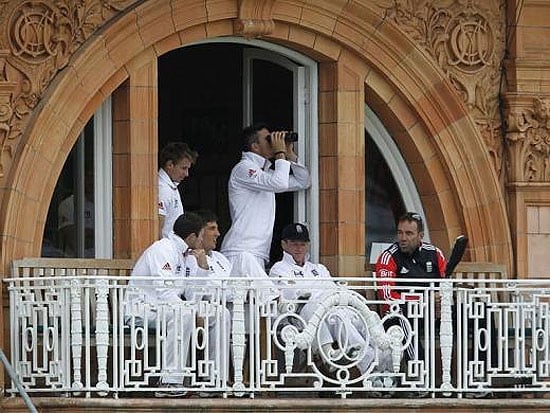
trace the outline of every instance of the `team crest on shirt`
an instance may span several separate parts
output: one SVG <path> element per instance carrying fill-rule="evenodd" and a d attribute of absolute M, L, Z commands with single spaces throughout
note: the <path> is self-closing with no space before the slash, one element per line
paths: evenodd
<path fill-rule="evenodd" d="M 431 261 L 427 261 L 426 264 L 426 270 L 428 273 L 432 272 L 433 268 L 432 262 Z"/>
<path fill-rule="evenodd" d="M 248 176 L 251 177 L 255 176 L 257 172 L 256 169 L 254 169 L 250 168 L 248 171 Z"/>
<path fill-rule="evenodd" d="M 162 268 L 162 270 L 166 271 L 170 271 L 172 270 L 170 264 L 167 262 Z"/>

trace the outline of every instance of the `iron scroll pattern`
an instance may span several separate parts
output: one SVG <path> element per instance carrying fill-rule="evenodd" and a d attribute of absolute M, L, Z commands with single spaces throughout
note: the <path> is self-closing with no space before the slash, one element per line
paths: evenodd
<path fill-rule="evenodd" d="M 40 102 L 47 88 L 58 72 L 67 66 L 72 55 L 82 45 L 103 25 L 137 2 L 137 0 L 85 0 L 81 1 L 65 0 L 48 1 L 29 0 L 6 2 L 0 9 L 0 22 L 5 22 L 6 30 L 0 38 L 0 178 L 2 178 L 16 150 L 23 131 L 33 110 Z"/>
<path fill-rule="evenodd" d="M 391 377 L 399 375 L 403 351 L 410 345 L 410 341 L 405 343 L 403 329 L 399 326 L 392 326 L 386 331 L 382 321 L 376 312 L 371 310 L 362 296 L 356 292 L 346 289 L 325 294 L 309 318 L 304 318 L 302 309 L 305 303 L 299 300 L 279 303 L 276 309 L 267 320 L 275 350 L 280 352 L 277 360 L 270 360 L 272 365 L 277 366 L 279 362 L 283 367 L 274 368 L 271 375 L 265 374 L 262 381 L 274 386 L 287 384 L 287 380 L 293 377 L 311 378 L 314 388 L 339 387 L 343 389 L 358 382 L 365 388 L 384 387 L 384 379 L 392 381 Z M 336 332 L 335 336 L 339 337 L 329 349 L 323 348 L 322 333 L 324 324 Z M 351 329 L 359 333 L 360 341 L 353 343 Z"/>
<path fill-rule="evenodd" d="M 142 292 L 127 286 L 127 280 L 119 276 L 78 275 L 72 270 L 57 276 L 43 275 L 7 280 L 10 304 L 11 361 L 27 392 L 105 397 L 110 394 L 158 391 L 158 380 L 167 374 L 179 376 L 184 390 L 238 395 L 282 391 L 335 392 L 342 397 L 357 392 L 401 393 L 411 391 L 448 395 L 466 392 L 548 392 L 550 388 L 550 287 L 548 280 L 447 280 L 427 288 L 413 287 L 406 289 L 402 299 L 389 303 L 378 301 L 349 288 L 327 294 L 310 317 L 303 317 L 301 300 L 262 299 L 258 291 L 245 280 L 228 281 L 201 299 L 156 305 L 132 305 L 128 295 L 141 296 Z M 339 326 L 343 309 L 356 327 L 364 326 L 364 342 L 355 354 L 348 353 L 346 328 L 328 351 L 319 349 L 320 326 L 324 323 Z M 358 367 L 368 347 L 374 349 L 374 356 L 363 371 Z M 377 304 L 390 304 L 390 310 L 381 320 L 375 310 Z M 437 314 L 437 293 L 441 296 L 441 313 Z M 184 345 L 188 345 L 188 357 L 183 357 Z M 164 288 L 174 288 L 168 279 Z M 390 319 L 399 321 L 388 328 Z M 441 352 L 441 366 L 435 361 Z M 407 310 L 405 319 L 400 308 Z M 17 392 L 14 386 L 7 392 Z"/>
<path fill-rule="evenodd" d="M 528 387 L 546 392 L 550 378 L 550 365 L 548 358 L 550 351 L 550 289 L 523 285 L 519 282 L 511 281 L 505 284 L 487 288 L 459 288 L 456 292 L 456 307 L 458 326 L 457 335 L 459 347 L 469 349 L 461 354 L 461 368 L 458 372 L 458 387 L 466 387 L 481 391 L 505 385 L 519 389 Z"/>

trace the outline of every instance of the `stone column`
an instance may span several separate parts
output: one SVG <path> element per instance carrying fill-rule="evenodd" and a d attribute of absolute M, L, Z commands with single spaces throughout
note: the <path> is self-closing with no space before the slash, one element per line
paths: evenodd
<path fill-rule="evenodd" d="M 365 200 L 364 135 L 364 81 L 366 74 L 366 67 L 355 57 L 343 51 L 337 62 L 321 63 L 319 69 L 319 128 L 320 212 L 320 237 L 322 241 L 320 248 L 321 261 L 327 265 L 333 274 L 343 276 L 363 275 L 364 269 L 365 237 Z"/>
<path fill-rule="evenodd" d="M 550 272 L 546 259 L 550 242 L 550 94 L 543 97 L 534 97 L 530 94 L 517 95 L 507 94 L 506 101 L 507 129 L 506 134 L 508 163 L 507 190 L 509 198 L 510 219 L 514 238 L 518 278 L 533 278 L 550 277 Z"/>
<path fill-rule="evenodd" d="M 504 113 L 506 121 L 505 139 L 508 170 L 506 175 L 509 212 L 516 260 L 518 278 L 533 278 L 550 277 L 550 269 L 546 263 L 550 242 L 550 84 L 550 46 L 546 40 L 548 33 L 548 25 L 539 23 L 550 19 L 550 3 L 533 0 L 527 0 L 520 2 L 510 0 L 507 8 L 508 34 L 508 58 L 506 65 L 507 90 L 504 96 Z"/>
<path fill-rule="evenodd" d="M 113 94 L 113 160 L 114 170 L 113 174 L 114 186 L 113 191 L 114 255 L 121 258 L 136 257 L 158 236 L 158 187 L 157 168 L 158 136 L 157 119 L 158 109 L 157 66 L 156 57 L 151 55 L 147 62 L 136 67 L 129 67 L 130 77 Z"/>

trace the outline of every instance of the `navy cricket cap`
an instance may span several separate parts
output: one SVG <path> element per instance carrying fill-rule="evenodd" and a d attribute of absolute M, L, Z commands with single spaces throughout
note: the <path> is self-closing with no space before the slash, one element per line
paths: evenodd
<path fill-rule="evenodd" d="M 283 228 L 281 235 L 281 239 L 283 240 L 300 241 L 309 242 L 310 240 L 309 236 L 309 232 L 306 226 L 300 223 L 294 223 L 290 224 Z"/>

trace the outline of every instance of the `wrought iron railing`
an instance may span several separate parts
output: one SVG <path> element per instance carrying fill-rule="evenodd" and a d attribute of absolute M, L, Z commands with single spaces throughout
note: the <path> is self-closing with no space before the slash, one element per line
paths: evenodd
<path fill-rule="evenodd" d="M 318 290 L 291 300 L 251 278 L 223 280 L 215 286 L 203 285 L 194 289 L 194 299 L 176 303 L 144 304 L 141 289 L 127 286 L 128 276 L 79 276 L 74 277 L 20 277 L 6 280 L 10 299 L 11 362 L 21 383 L 29 393 L 98 397 L 125 392 L 141 395 L 159 391 L 159 382 L 170 377 L 179 383 L 178 389 L 210 395 L 252 396 L 262 392 L 333 392 L 345 397 L 352 393 L 442 397 L 514 392 L 537 393 L 550 391 L 550 280 L 426 280 L 423 287 L 401 284 L 401 299 L 387 303 L 377 298 L 377 280 L 369 278 L 343 278 L 316 281 Z M 183 281 L 175 279 L 154 284 L 157 289 L 173 288 L 177 284 L 194 285 L 198 280 L 188 278 Z M 12 384 L 6 391 L 17 392 Z"/>

